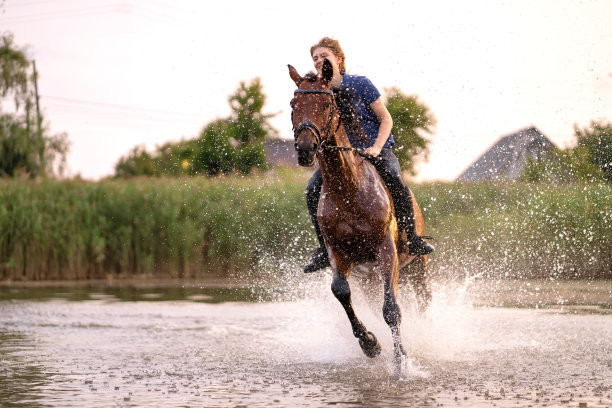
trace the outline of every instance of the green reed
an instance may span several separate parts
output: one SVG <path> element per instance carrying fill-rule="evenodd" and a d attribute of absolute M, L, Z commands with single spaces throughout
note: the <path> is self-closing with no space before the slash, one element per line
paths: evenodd
<path fill-rule="evenodd" d="M 428 184 L 414 187 L 415 192 L 423 209 L 430 233 L 437 238 L 436 253 L 431 257 L 436 269 L 444 274 L 518 278 L 612 278 L 612 186 L 608 184 L 550 185 L 510 183 L 458 183 L 454 184 Z"/>
<path fill-rule="evenodd" d="M 241 273 L 285 273 L 288 259 L 296 265 L 303 263 L 317 243 L 305 207 L 304 189 L 309 173 L 303 170 L 279 169 L 247 177 L 231 176 L 216 178 L 110 180 L 98 182 L 0 180 L 0 280 L 92 279 L 115 277 L 190 277 L 225 276 Z M 427 223 L 429 234 L 434 235 L 436 251 L 431 257 L 432 272 L 447 275 L 472 275 L 518 277 L 612 277 L 612 188 L 608 185 L 551 186 L 516 184 L 458 184 L 434 183 L 413 186 Z"/>

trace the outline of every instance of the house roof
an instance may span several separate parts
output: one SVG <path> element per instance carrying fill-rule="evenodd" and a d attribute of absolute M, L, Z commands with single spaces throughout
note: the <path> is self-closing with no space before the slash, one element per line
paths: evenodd
<path fill-rule="evenodd" d="M 535 127 L 528 127 L 517 132 L 502 137 L 488 150 L 462 173 L 456 180 L 461 181 L 500 180 L 516 180 L 522 175 L 524 167 L 528 158 L 537 160 L 555 148 L 554 144 Z"/>

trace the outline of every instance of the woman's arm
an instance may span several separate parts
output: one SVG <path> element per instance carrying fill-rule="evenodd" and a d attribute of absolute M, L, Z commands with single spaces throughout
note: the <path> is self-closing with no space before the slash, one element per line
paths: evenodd
<path fill-rule="evenodd" d="M 391 132 L 393 124 L 392 118 L 382 100 L 380 97 L 370 105 L 372 110 L 377 116 L 380 122 L 379 132 L 374 145 L 366 149 L 365 153 L 372 156 L 377 157 L 387 141 Z"/>

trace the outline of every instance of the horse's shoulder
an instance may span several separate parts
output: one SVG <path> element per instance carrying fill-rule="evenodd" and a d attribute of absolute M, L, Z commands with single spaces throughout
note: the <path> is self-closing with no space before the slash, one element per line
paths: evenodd
<path fill-rule="evenodd" d="M 380 175 L 376 169 L 371 163 L 366 160 L 364 160 L 362 164 L 362 173 L 363 177 L 361 185 L 365 193 L 369 192 L 374 193 L 381 194 L 386 197 L 386 188 L 385 184 Z"/>

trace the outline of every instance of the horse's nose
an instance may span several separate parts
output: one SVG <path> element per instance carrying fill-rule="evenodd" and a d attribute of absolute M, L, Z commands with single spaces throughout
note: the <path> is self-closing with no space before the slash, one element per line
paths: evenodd
<path fill-rule="evenodd" d="M 315 159 L 315 155 L 318 147 L 316 143 L 310 140 L 298 140 L 295 144 L 295 148 L 297 152 L 298 158 L 298 164 L 302 166 L 313 166 Z"/>
<path fill-rule="evenodd" d="M 308 152 L 312 151 L 316 152 L 317 146 L 318 148 L 316 141 L 315 141 L 310 138 L 302 137 L 303 138 L 298 138 L 295 143 L 295 150 L 299 153 L 304 152 Z"/>

